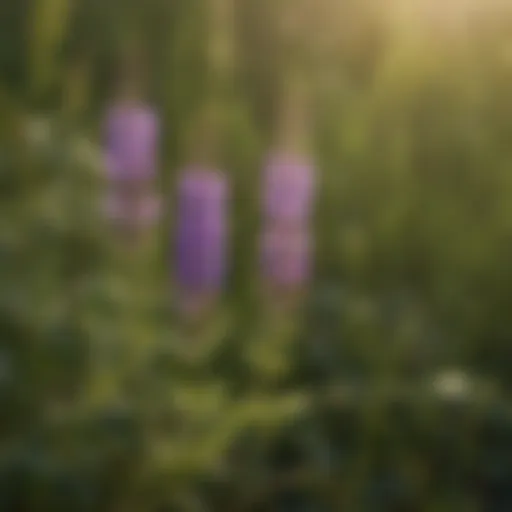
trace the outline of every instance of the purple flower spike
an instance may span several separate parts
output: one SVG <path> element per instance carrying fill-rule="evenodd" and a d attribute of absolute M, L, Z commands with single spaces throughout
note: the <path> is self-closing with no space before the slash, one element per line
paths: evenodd
<path fill-rule="evenodd" d="M 158 198 L 154 192 L 152 183 L 156 173 L 159 131 L 159 123 L 155 112 L 149 107 L 134 101 L 119 101 L 108 110 L 105 121 L 105 161 L 109 188 L 106 199 L 105 212 L 108 218 L 135 233 L 156 223 L 159 216 Z"/>
<path fill-rule="evenodd" d="M 295 223 L 307 221 L 311 213 L 311 207 L 314 188 L 314 167 L 309 160 L 292 155 L 279 154 L 271 156 L 265 169 L 264 193 L 264 205 L 266 218 Z"/>
<path fill-rule="evenodd" d="M 107 113 L 105 130 L 106 144 L 106 166 L 109 179 L 113 181 L 130 180 L 148 180 L 153 178 L 156 170 L 159 130 L 158 120 L 153 110 L 146 106 L 135 104 L 119 104 L 111 107 Z"/>
<path fill-rule="evenodd" d="M 262 244 L 262 255 L 263 273 L 267 281 L 280 288 L 300 288 L 307 283 L 310 275 L 311 257 L 311 246 L 309 228 L 300 226 L 296 227 L 275 224 L 267 227 L 264 232 Z"/>
<path fill-rule="evenodd" d="M 179 184 L 178 194 L 177 259 L 177 280 L 183 291 L 190 294 L 215 294 L 222 288 L 225 272 L 226 245 L 227 239 L 227 219 L 228 185 L 225 175 L 213 169 L 192 168 L 184 171 Z"/>

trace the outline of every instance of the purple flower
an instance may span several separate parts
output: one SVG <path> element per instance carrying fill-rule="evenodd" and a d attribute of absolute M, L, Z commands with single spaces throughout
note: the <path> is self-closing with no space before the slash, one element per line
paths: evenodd
<path fill-rule="evenodd" d="M 108 177 L 113 181 L 128 180 L 145 180 L 153 178 L 156 170 L 159 132 L 159 123 L 157 117 L 152 109 L 143 105 L 126 103 L 112 106 L 107 113 L 105 124 L 106 162 Z"/>
<path fill-rule="evenodd" d="M 309 278 L 311 263 L 311 246 L 309 220 L 311 213 L 314 189 L 314 166 L 308 159 L 291 153 L 279 153 L 271 155 L 265 170 L 263 198 L 264 206 L 265 225 L 262 240 L 262 269 L 265 279 L 273 285 L 282 288 L 299 288 L 305 284 Z"/>
<path fill-rule="evenodd" d="M 299 287 L 305 284 L 309 278 L 311 262 L 311 244 L 309 227 L 300 225 L 296 226 L 291 226 L 283 224 L 272 223 L 264 229 L 262 244 L 262 258 L 263 274 L 266 280 L 279 287 Z"/>
<path fill-rule="evenodd" d="M 265 170 L 264 187 L 264 212 L 267 219 L 276 219 L 289 222 L 302 222 L 308 219 L 311 213 L 312 199 L 314 190 L 314 168 L 311 162 L 304 158 L 285 154 L 277 154 L 270 157 Z"/>
<path fill-rule="evenodd" d="M 224 175 L 214 169 L 202 168 L 191 168 L 184 171 L 178 186 L 177 264 L 177 280 L 180 286 L 188 292 L 197 293 L 210 293 L 218 291 L 222 286 L 225 274 L 225 266 L 227 235 L 227 220 L 228 184 Z"/>

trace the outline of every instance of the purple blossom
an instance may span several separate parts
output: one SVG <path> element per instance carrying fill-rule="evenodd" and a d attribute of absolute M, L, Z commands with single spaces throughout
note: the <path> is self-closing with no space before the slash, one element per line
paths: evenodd
<path fill-rule="evenodd" d="M 262 240 L 262 269 L 265 279 L 275 286 L 282 288 L 299 288 L 306 283 L 310 275 L 311 259 L 310 220 L 314 190 L 314 167 L 310 159 L 289 153 L 278 153 L 271 156 L 265 169 L 263 198 L 264 206 L 265 225 Z"/>
<path fill-rule="evenodd" d="M 178 186 L 177 264 L 177 279 L 180 286 L 188 292 L 197 293 L 211 293 L 219 290 L 222 286 L 225 273 L 226 246 L 227 240 L 227 205 L 229 192 L 226 177 L 215 169 L 201 168 L 189 168 L 184 171 Z"/>
<path fill-rule="evenodd" d="M 127 180 L 145 180 L 153 178 L 156 170 L 159 132 L 159 123 L 157 117 L 151 108 L 143 104 L 115 104 L 108 110 L 105 123 L 106 163 L 108 178 L 114 181 Z"/>
<path fill-rule="evenodd" d="M 312 199 L 314 190 L 314 167 L 309 160 L 292 155 L 282 154 L 271 155 L 266 166 L 264 181 L 264 212 L 267 219 L 276 219 L 293 223 L 306 221 L 311 213 Z"/>
<path fill-rule="evenodd" d="M 107 175 L 110 184 L 105 201 L 105 213 L 108 218 L 127 227 L 138 229 L 154 224 L 159 216 L 160 207 L 159 200 L 152 189 L 152 182 L 156 173 L 159 131 L 159 124 L 156 114 L 151 108 L 140 103 L 124 101 L 113 104 L 107 112 L 104 129 L 105 143 L 105 159 Z"/>
<path fill-rule="evenodd" d="M 272 223 L 264 229 L 262 244 L 262 264 L 264 277 L 273 284 L 282 287 L 299 287 L 307 282 L 310 274 L 311 260 L 311 244 L 309 227 L 300 225 L 292 227 L 284 224 Z"/>

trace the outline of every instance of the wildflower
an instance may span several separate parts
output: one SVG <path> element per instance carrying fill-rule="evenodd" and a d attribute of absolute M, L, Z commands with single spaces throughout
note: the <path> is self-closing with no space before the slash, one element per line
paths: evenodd
<path fill-rule="evenodd" d="M 106 212 L 108 217 L 127 228 L 136 229 L 153 224 L 158 217 L 159 211 L 158 199 L 153 190 L 153 183 L 157 168 L 157 160 L 159 129 L 158 119 L 153 109 L 141 103 L 126 101 L 115 104 L 109 109 L 106 118 L 105 135 L 106 143 L 105 162 L 109 190 L 107 199 Z"/>
<path fill-rule="evenodd" d="M 225 176 L 220 172 L 212 168 L 192 168 L 184 169 L 179 183 L 178 192 L 177 260 L 177 278 L 178 284 L 185 297 L 195 303 L 201 303 L 218 295 L 223 285 L 226 268 L 227 218 L 228 183 Z"/>
<path fill-rule="evenodd" d="M 263 271 L 266 279 L 273 286 L 285 289 L 292 288 L 300 288 L 305 285 L 310 275 L 311 255 L 311 246 L 310 235 L 308 226 L 271 223 L 264 229 L 262 246 Z"/>
<path fill-rule="evenodd" d="M 307 221 L 311 214 L 314 183 L 314 167 L 308 159 L 295 156 L 291 154 L 275 154 L 269 160 L 265 172 L 264 195 L 265 218 L 298 223 Z"/>

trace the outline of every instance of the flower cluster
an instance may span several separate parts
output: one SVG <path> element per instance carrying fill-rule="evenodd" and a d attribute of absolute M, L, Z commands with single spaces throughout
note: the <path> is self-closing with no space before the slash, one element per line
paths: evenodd
<path fill-rule="evenodd" d="M 159 209 L 159 202 L 153 188 L 153 183 L 157 168 L 157 159 L 159 132 L 159 123 L 158 118 L 153 109 L 146 105 L 133 102 L 120 102 L 110 107 L 106 115 L 105 128 L 105 138 L 106 148 L 105 153 L 107 176 L 109 188 L 107 198 L 107 213 L 108 217 L 127 228 L 134 229 L 153 224 L 158 217 Z"/>
<path fill-rule="evenodd" d="M 197 297 L 214 297 L 222 290 L 226 267 L 227 219 L 227 208 L 229 189 L 227 180 L 223 173 L 214 168 L 192 167 L 183 170 L 178 187 L 178 201 L 176 253 L 177 277 L 178 284 L 185 294 Z"/>
<path fill-rule="evenodd" d="M 313 183 L 314 167 L 308 159 L 292 154 L 276 154 L 269 159 L 265 171 L 263 198 L 264 204 L 264 225 L 262 237 L 262 261 L 264 277 L 273 288 L 291 290 L 300 289 L 305 285 L 310 273 L 311 247 L 310 222 L 313 194 Z"/>

